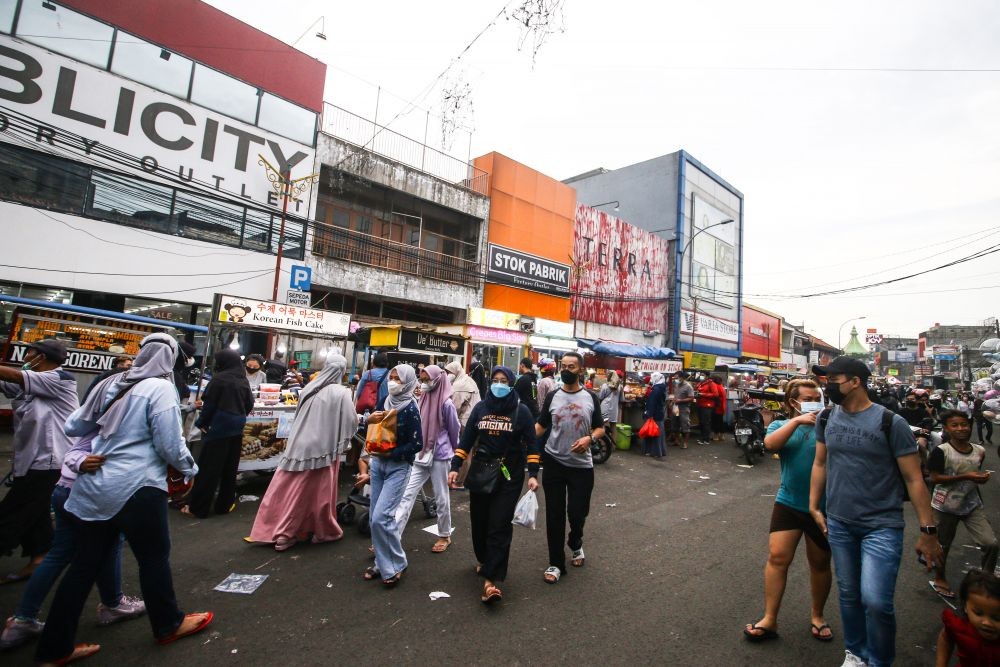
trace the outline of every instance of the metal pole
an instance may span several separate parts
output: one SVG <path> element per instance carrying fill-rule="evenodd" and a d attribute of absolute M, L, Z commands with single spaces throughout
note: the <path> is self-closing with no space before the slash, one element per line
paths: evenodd
<path fill-rule="evenodd" d="M 280 222 L 279 235 L 276 259 L 276 263 L 273 286 L 272 301 L 277 301 L 279 280 L 283 250 L 284 234 L 288 203 L 289 197 L 290 175 L 290 171 L 287 170 L 281 173 L 283 197 L 283 204 Z"/>

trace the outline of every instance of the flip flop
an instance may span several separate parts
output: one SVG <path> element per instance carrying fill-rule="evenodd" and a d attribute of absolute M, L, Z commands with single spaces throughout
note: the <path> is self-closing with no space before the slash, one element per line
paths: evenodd
<path fill-rule="evenodd" d="M 779 634 L 774 630 L 753 624 L 750 629 L 744 627 L 743 632 L 748 641 L 757 643 L 779 638 Z M 752 631 L 754 630 L 758 630 L 762 631 L 762 634 L 757 634 Z"/>
<path fill-rule="evenodd" d="M 180 639 L 200 632 L 210 624 L 214 617 L 213 612 L 199 612 L 205 614 L 205 617 L 195 626 L 191 629 L 182 633 L 177 631 L 170 635 L 156 640 L 158 644 L 163 645 L 172 643 Z M 199 614 L 186 614 L 185 619 L 198 615 Z"/>
<path fill-rule="evenodd" d="M 449 547 L 451 543 L 450 539 L 442 538 L 437 541 L 433 546 L 431 550 L 434 553 L 442 553 L 446 551 Z"/>
<path fill-rule="evenodd" d="M 91 657 L 99 651 L 101 647 L 97 644 L 78 644 L 74 647 L 74 651 L 70 655 L 58 660 L 53 661 L 53 664 L 59 667 Z M 81 650 L 87 650 L 89 651 L 82 654 L 77 653 Z"/>
<path fill-rule="evenodd" d="M 819 626 L 815 624 L 811 624 L 811 633 L 814 639 L 823 642 L 831 642 L 834 638 L 832 631 L 829 625 L 825 623 Z M 826 630 L 830 630 L 830 634 L 825 637 L 822 633 L 824 629 Z"/>
<path fill-rule="evenodd" d="M 406 569 L 404 569 L 398 572 L 390 578 L 381 580 L 384 587 L 389 588 L 395 587 L 400 581 L 405 573 Z"/>
<path fill-rule="evenodd" d="M 954 592 L 950 590 L 944 590 L 933 580 L 929 580 L 928 583 L 931 588 L 935 593 L 941 597 L 949 600 L 954 599 L 956 596 Z"/>
<path fill-rule="evenodd" d="M 501 600 L 503 596 L 502 591 L 494 585 L 490 585 L 484 589 L 484 593 L 481 597 L 481 601 L 485 604 L 492 604 L 493 602 Z"/>
<path fill-rule="evenodd" d="M 376 567 L 372 566 L 367 568 L 366 568 L 362 575 L 363 579 L 367 581 L 371 581 L 380 578 L 380 572 Z"/>

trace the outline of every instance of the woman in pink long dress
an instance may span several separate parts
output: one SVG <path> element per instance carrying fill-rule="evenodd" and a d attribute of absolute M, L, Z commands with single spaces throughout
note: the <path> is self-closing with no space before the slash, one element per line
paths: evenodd
<path fill-rule="evenodd" d="M 313 544 L 341 539 L 343 532 L 336 519 L 337 489 L 340 453 L 344 452 L 357 428 L 358 422 L 350 390 L 340 383 L 348 363 L 342 355 L 331 354 L 324 368 L 300 393 L 295 419 L 286 449 L 261 504 L 248 541 L 273 543 L 276 550 L 284 551 L 300 540 L 312 539 Z"/>

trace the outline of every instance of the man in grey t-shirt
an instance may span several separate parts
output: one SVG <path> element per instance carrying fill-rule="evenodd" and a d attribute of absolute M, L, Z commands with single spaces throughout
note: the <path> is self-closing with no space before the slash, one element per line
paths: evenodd
<path fill-rule="evenodd" d="M 571 562 L 574 567 L 582 567 L 585 561 L 582 543 L 584 522 L 589 512 L 590 499 L 594 483 L 593 464 L 590 448 L 594 441 L 604 435 L 603 422 L 598 396 L 580 385 L 580 375 L 583 369 L 583 356 L 574 352 L 568 352 L 562 357 L 560 374 L 563 384 L 561 389 L 547 395 L 536 425 L 536 434 L 540 437 L 548 430 L 549 434 L 543 456 L 544 469 L 542 483 L 546 500 L 546 524 L 550 566 L 545 571 L 545 581 L 555 584 L 566 573 L 564 541 L 568 514 L 570 528 L 568 545 L 573 553 Z"/>
<path fill-rule="evenodd" d="M 678 437 L 677 444 L 686 449 L 691 426 L 691 408 L 695 399 L 695 392 L 693 387 L 688 381 L 689 374 L 685 371 L 676 373 L 677 383 L 674 393 L 674 403 L 678 408 Z"/>
<path fill-rule="evenodd" d="M 930 570 L 943 556 L 914 438 L 904 419 L 869 401 L 866 385 L 870 372 L 862 361 L 841 355 L 820 371 L 828 377 L 827 396 L 836 406 L 821 413 L 816 423 L 816 449 L 810 488 L 810 513 L 828 538 L 835 566 L 846 654 L 843 667 L 881 667 L 891 665 L 895 655 L 894 590 L 903 551 L 903 514 L 904 486 L 920 521 L 921 535 L 916 547 Z M 825 492 L 826 513 L 819 508 Z"/>

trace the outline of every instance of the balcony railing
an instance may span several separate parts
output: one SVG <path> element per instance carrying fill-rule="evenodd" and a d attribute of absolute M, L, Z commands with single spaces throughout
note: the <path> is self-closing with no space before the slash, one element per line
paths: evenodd
<path fill-rule="evenodd" d="M 458 187 L 484 195 L 488 195 L 488 174 L 465 161 L 440 151 L 329 103 L 325 103 L 321 126 L 321 131 L 378 155 L 414 168 L 444 180 Z"/>
<path fill-rule="evenodd" d="M 322 256 L 439 281 L 453 283 L 475 288 L 481 279 L 478 262 L 436 252 L 350 230 L 319 224 L 314 235 L 313 253 Z"/>

